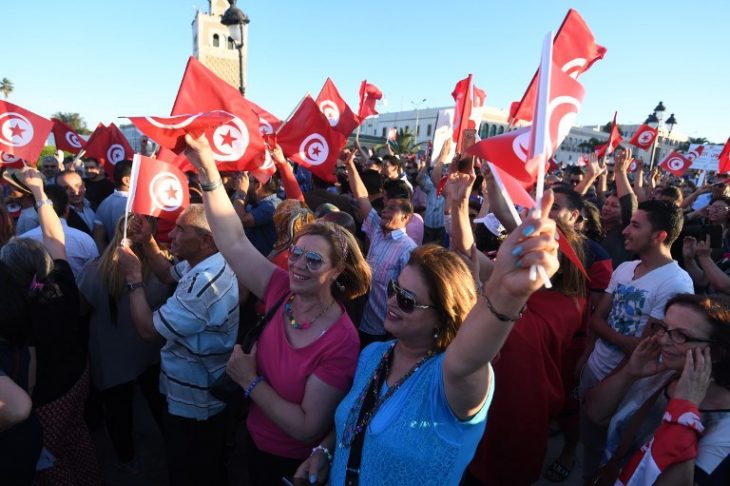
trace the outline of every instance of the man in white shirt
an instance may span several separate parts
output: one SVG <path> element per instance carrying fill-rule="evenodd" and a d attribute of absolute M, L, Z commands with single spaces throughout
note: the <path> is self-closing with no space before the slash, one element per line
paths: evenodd
<path fill-rule="evenodd" d="M 75 276 L 79 274 L 84 265 L 90 260 L 97 258 L 99 255 L 96 245 L 91 237 L 85 233 L 69 226 L 66 220 L 69 209 L 69 202 L 66 190 L 56 185 L 48 185 L 45 190 L 48 199 L 52 202 L 55 212 L 59 216 L 63 229 L 66 241 L 65 242 L 66 250 L 69 264 Z M 22 238 L 30 238 L 43 242 L 42 228 L 39 226 L 19 235 Z"/>

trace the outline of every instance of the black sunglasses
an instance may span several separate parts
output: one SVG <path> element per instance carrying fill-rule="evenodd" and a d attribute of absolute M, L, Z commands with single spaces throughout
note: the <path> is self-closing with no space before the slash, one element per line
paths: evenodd
<path fill-rule="evenodd" d="M 406 313 L 412 313 L 416 308 L 423 309 L 433 308 L 435 306 L 429 305 L 417 304 L 413 293 L 398 286 L 395 280 L 391 280 L 388 285 L 387 293 L 389 298 L 396 294 L 396 301 L 400 310 Z"/>
<path fill-rule="evenodd" d="M 668 335 L 671 341 L 672 341 L 676 344 L 693 343 L 712 343 L 712 340 L 691 337 L 679 329 L 671 329 L 662 322 L 652 322 L 652 331 L 658 336 Z"/>
<path fill-rule="evenodd" d="M 288 258 L 290 262 L 296 262 L 300 257 L 305 256 L 305 263 L 308 269 L 313 272 L 317 272 L 321 268 L 325 261 L 321 255 L 313 251 L 307 251 L 302 248 L 292 244 L 289 249 L 289 254 Z"/>

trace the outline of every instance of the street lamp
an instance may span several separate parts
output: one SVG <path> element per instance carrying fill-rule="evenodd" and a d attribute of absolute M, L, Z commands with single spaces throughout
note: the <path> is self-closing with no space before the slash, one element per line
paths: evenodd
<path fill-rule="evenodd" d="M 413 99 L 410 103 L 415 107 L 416 114 L 415 127 L 414 138 L 416 145 L 418 142 L 418 136 L 419 114 L 419 109 L 422 104 L 426 102 L 426 98 L 421 99 L 423 100 L 417 101 L 413 101 Z"/>
<path fill-rule="evenodd" d="M 665 125 L 669 125 L 668 137 L 672 133 L 673 127 L 678 123 L 673 112 L 667 120 L 666 119 Z"/>
<path fill-rule="evenodd" d="M 221 23 L 229 28 L 229 35 L 234 42 L 239 54 L 239 91 L 243 97 L 245 94 L 245 85 L 243 59 L 243 51 L 245 38 L 244 31 L 245 26 L 251 21 L 240 9 L 236 7 L 236 0 L 228 0 L 230 7 L 224 13 L 221 18 Z"/>
<path fill-rule="evenodd" d="M 666 109 L 661 100 L 654 109 L 654 112 L 647 117 L 645 123 L 658 130 L 663 119 Z M 678 123 L 673 112 L 664 124 L 669 128 L 665 138 L 669 138 L 674 126 Z M 652 147 L 651 151 L 650 168 L 653 168 L 656 153 L 659 140 L 659 132 L 657 132 L 657 136 Z"/>
<path fill-rule="evenodd" d="M 654 109 L 654 114 L 657 118 L 659 122 L 661 122 L 663 118 L 666 109 L 664 106 L 662 101 L 660 101 L 656 107 Z"/>

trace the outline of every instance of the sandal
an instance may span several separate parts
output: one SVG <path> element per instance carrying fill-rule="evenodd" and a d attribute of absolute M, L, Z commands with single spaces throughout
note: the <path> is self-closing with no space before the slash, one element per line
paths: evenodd
<path fill-rule="evenodd" d="M 575 459 L 569 467 L 565 467 L 556 460 L 555 460 L 542 476 L 550 482 L 562 482 L 566 480 L 569 476 L 575 464 Z"/>

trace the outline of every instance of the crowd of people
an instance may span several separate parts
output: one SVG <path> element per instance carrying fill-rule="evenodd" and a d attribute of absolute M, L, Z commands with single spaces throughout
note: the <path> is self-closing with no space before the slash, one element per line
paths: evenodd
<path fill-rule="evenodd" d="M 103 481 L 89 429 L 105 427 L 119 466 L 132 476 L 140 472 L 133 397 L 140 392 L 163 436 L 169 485 L 229 485 L 230 448 L 242 449 L 249 484 L 529 485 L 543 478 L 558 483 L 567 479 L 579 459 L 584 481 L 591 484 L 730 484 L 730 200 L 730 182 L 711 174 L 701 187 L 646 166 L 624 146 L 601 160 L 592 155 L 583 167 L 563 166 L 548 173 L 541 211 L 526 211 L 518 222 L 484 160 L 450 155 L 449 140 L 432 163 L 416 156 L 388 152 L 381 156 L 357 143 L 341 152 L 334 184 L 324 181 L 286 159 L 278 146 L 269 148 L 278 172 L 265 181 L 245 172 L 219 172 L 207 140 L 186 135 L 186 157 L 197 171 L 190 174 L 190 205 L 172 222 L 126 211 L 132 162 L 117 162 L 108 177 L 98 160 L 75 161 L 46 156 L 33 168 L 3 171 L 4 201 L 0 213 L 0 484 L 97 485 Z M 563 450 L 544 467 L 550 434 L 563 435 Z M 560 251 L 558 239 L 569 245 L 577 260 Z M 545 280 L 530 275 L 539 265 Z"/>

